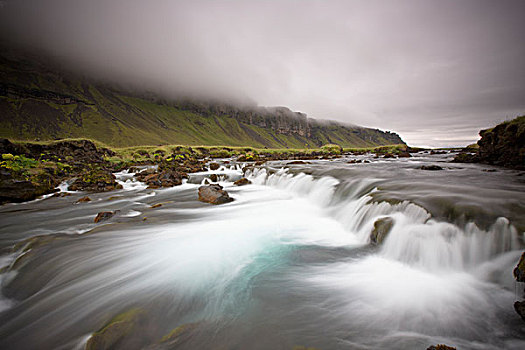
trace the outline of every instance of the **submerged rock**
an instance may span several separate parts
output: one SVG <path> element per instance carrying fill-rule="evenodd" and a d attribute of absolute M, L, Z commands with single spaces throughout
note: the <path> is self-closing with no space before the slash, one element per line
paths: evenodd
<path fill-rule="evenodd" d="M 238 186 L 242 186 L 247 185 L 252 183 L 251 181 L 246 178 L 242 178 L 234 182 L 234 185 Z"/>
<path fill-rule="evenodd" d="M 199 193 L 198 191 L 200 201 L 209 203 L 214 204 L 222 204 L 227 203 L 233 201 L 233 198 L 229 197 L 228 193 L 222 189 L 224 188 L 217 184 L 208 185 L 199 187 Z"/>
<path fill-rule="evenodd" d="M 442 170 L 444 169 L 440 166 L 434 165 L 424 165 L 419 168 L 419 169 L 424 170 L 428 170 L 433 171 Z"/>
<path fill-rule="evenodd" d="M 370 239 L 371 243 L 376 244 L 381 244 L 392 229 L 394 223 L 393 219 L 389 217 L 385 217 L 377 220 L 374 224 L 374 227 L 370 235 Z"/>
<path fill-rule="evenodd" d="M 77 203 L 87 202 L 91 201 L 91 198 L 87 196 L 83 197 L 77 200 Z"/>
<path fill-rule="evenodd" d="M 142 309 L 132 309 L 124 313 L 118 315 L 108 322 L 103 328 L 96 332 L 88 339 L 85 350 L 102 350 L 111 349 L 125 337 L 132 333 L 146 315 Z"/>
<path fill-rule="evenodd" d="M 96 223 L 107 220 L 114 216 L 118 211 L 107 211 L 103 212 L 99 212 L 94 220 L 95 224 Z"/>

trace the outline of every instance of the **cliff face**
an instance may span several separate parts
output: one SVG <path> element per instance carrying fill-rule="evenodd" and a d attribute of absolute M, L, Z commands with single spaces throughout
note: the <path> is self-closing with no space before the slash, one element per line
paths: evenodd
<path fill-rule="evenodd" d="M 163 100 L 154 95 L 131 93 L 112 86 L 96 84 L 85 79 L 65 74 L 60 71 L 34 62 L 9 59 L 0 56 L 0 137 L 22 140 L 45 140 L 65 138 L 90 138 L 115 146 L 170 144 L 244 146 L 279 148 L 314 148 L 329 143 L 336 143 L 344 147 L 368 147 L 404 143 L 398 135 L 378 130 L 344 125 L 339 123 L 322 123 L 284 107 L 237 106 L 225 103 L 182 100 Z"/>
<path fill-rule="evenodd" d="M 504 122 L 491 129 L 481 130 L 480 133 L 481 138 L 477 143 L 479 147 L 476 154 L 470 155 L 463 153 L 458 155 L 455 159 L 456 162 L 478 162 L 488 164 L 501 166 L 518 169 L 525 169 L 525 116 L 521 116 L 509 121 Z"/>
<path fill-rule="evenodd" d="M 480 131 L 481 138 L 478 142 L 479 147 L 478 154 L 481 161 L 490 164 L 498 165 L 515 168 L 525 169 L 525 116 L 521 116 L 511 121 L 502 123 L 491 129 L 484 130 Z"/>

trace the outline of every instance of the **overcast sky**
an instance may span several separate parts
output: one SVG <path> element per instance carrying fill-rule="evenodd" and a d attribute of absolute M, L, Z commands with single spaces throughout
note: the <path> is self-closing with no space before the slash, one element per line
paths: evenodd
<path fill-rule="evenodd" d="M 398 132 L 407 143 L 416 146 L 462 146 L 478 140 L 478 130 L 525 113 L 525 0 L 449 0 L 275 1 L 73 0 L 0 0 L 0 36 L 22 46 L 42 49 L 76 68 L 95 73 L 99 76 L 174 95 L 182 93 L 224 98 L 245 98 L 267 106 L 286 106 L 315 118 L 336 120 Z"/>

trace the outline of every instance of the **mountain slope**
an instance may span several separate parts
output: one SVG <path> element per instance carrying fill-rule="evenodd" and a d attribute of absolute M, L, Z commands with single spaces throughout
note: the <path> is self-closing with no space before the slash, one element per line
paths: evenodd
<path fill-rule="evenodd" d="M 160 144 L 247 146 L 277 148 L 315 148 L 327 143 L 337 143 L 344 147 L 366 147 L 404 143 L 397 134 L 373 129 L 342 125 L 334 122 L 320 122 L 283 107 L 266 108 L 253 106 L 241 107 L 221 103 L 186 101 L 188 100 L 162 101 L 157 97 L 127 92 L 104 84 L 95 84 L 85 79 L 65 74 L 58 69 L 33 61 L 0 57 L 0 137 L 22 140 L 38 139 L 43 140 L 83 137 L 97 140 L 113 146 L 153 145 Z"/>

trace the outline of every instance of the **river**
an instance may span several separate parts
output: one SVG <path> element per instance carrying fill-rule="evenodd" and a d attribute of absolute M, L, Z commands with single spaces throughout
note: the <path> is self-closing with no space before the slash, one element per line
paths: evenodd
<path fill-rule="evenodd" d="M 0 265 L 6 267 L 0 275 L 0 348 L 5 349 L 83 349 L 90 334 L 100 329 L 114 316 L 131 309 L 141 309 L 146 317 L 130 338 L 115 345 L 117 349 L 148 348 L 178 326 L 192 324 L 191 331 L 174 344 L 157 344 L 155 349 L 424 349 L 439 342 L 462 349 L 525 349 L 525 324 L 513 310 L 513 302 L 522 298 L 523 286 L 515 282 L 512 272 L 522 252 L 525 227 L 525 173 L 482 165 L 449 163 L 452 154 L 434 155 L 419 153 L 408 159 L 375 159 L 368 155 L 287 165 L 287 161 L 273 161 L 246 173 L 252 184 L 238 188 L 232 182 L 242 177 L 241 164 L 224 164 L 218 170 L 192 174 L 184 185 L 165 189 L 147 189 L 125 172 L 117 174 L 125 189 L 106 193 L 89 194 L 91 202 L 75 203 L 84 193 L 0 206 Z M 198 186 L 212 173 L 218 174 L 225 189 L 235 201 L 217 206 L 197 201 Z M 369 237 L 376 221 L 389 216 L 393 221 L 392 229 L 382 244 L 372 245 Z M 98 211 L 119 210 L 115 217 L 97 224 L 93 222 Z M 37 235 L 41 242 L 26 250 L 20 242 Z M 440 165 L 444 170 L 421 170 L 421 165 Z M 371 163 L 348 164 L 350 159 L 367 160 Z"/>

